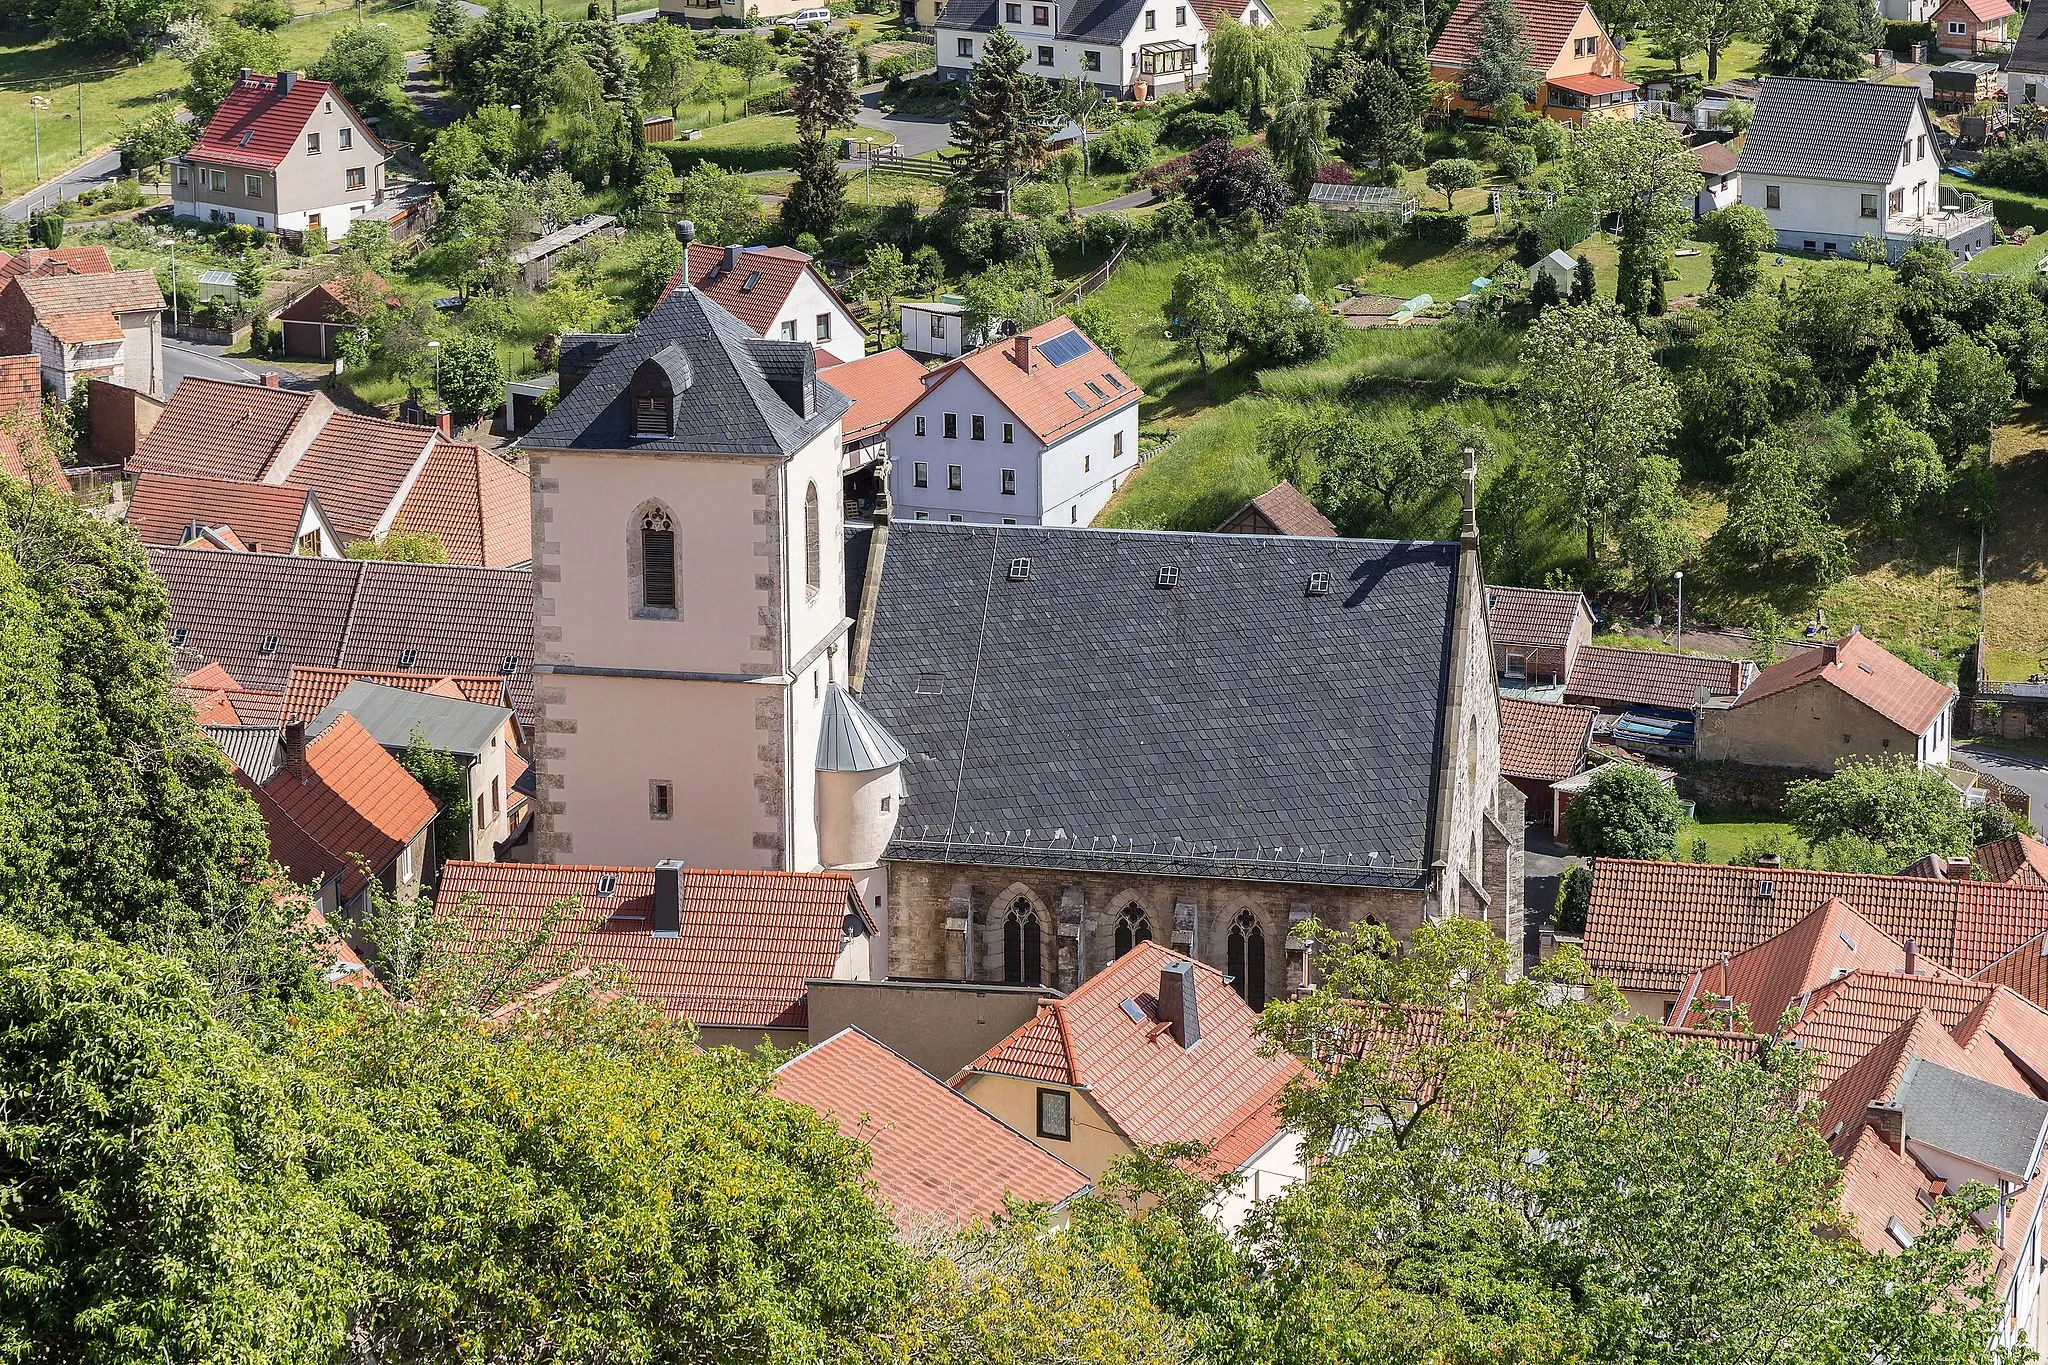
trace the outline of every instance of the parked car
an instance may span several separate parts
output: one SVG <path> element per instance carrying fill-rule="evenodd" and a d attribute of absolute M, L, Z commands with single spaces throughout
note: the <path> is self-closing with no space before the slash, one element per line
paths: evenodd
<path fill-rule="evenodd" d="M 803 9 L 776 19 L 777 27 L 802 28 L 814 23 L 829 25 L 831 18 L 830 9 L 820 7 Z"/>

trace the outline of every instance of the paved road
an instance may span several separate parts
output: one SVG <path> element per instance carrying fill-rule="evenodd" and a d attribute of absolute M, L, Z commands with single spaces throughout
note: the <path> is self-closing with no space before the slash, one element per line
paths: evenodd
<path fill-rule="evenodd" d="M 2037 823 L 2048 814 L 2048 760 L 1997 748 L 1995 741 L 1961 743 L 1956 746 L 1957 756 L 1969 764 L 2026 792 L 2032 801 L 2032 812 Z"/>
<path fill-rule="evenodd" d="M 169 397 L 185 378 L 198 378 L 245 383 L 256 382 L 263 372 L 226 357 L 220 347 L 198 345 L 166 338 L 164 345 L 165 396 Z M 283 376 L 285 388 L 311 388 L 310 382 L 285 370 Z"/>
<path fill-rule="evenodd" d="M 917 156 L 947 147 L 951 140 L 950 124 L 947 120 L 889 114 L 879 108 L 880 86 L 862 92 L 856 122 L 861 126 L 886 131 L 894 136 L 896 144 L 906 156 Z"/>
<path fill-rule="evenodd" d="M 1533 821 L 1525 827 L 1524 876 L 1524 955 L 1526 963 L 1534 963 L 1540 956 L 1540 929 L 1548 922 L 1555 903 L 1559 881 L 1565 869 L 1580 861 L 1567 847 L 1551 838 L 1545 810 L 1543 819 Z"/>
<path fill-rule="evenodd" d="M 0 212 L 9 222 L 26 220 L 34 210 L 59 200 L 75 198 L 81 193 L 99 188 L 117 177 L 120 165 L 120 154 L 116 151 L 93 158 L 61 176 L 39 186 L 34 190 L 0 207 Z"/>

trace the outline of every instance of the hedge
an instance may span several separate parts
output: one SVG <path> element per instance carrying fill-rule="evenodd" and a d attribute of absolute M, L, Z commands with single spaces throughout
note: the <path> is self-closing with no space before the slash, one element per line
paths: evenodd
<path fill-rule="evenodd" d="M 786 141 L 749 145 L 725 145 L 703 146 L 693 141 L 676 141 L 668 143 L 654 144 L 654 148 L 668 156 L 678 176 L 685 175 L 699 163 L 708 163 L 731 171 L 742 172 L 785 170 L 794 166 L 797 150 L 795 143 Z"/>
<path fill-rule="evenodd" d="M 1914 44 L 1922 42 L 1932 43 L 1934 39 L 1934 27 L 1931 22 L 1885 21 L 1883 46 L 1894 54 L 1902 56 L 1909 55 Z"/>

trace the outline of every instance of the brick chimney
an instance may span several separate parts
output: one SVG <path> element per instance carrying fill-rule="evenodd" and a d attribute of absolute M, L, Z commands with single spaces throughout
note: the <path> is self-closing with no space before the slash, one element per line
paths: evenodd
<path fill-rule="evenodd" d="M 675 937 L 680 931 L 681 883 L 686 864 L 680 860 L 669 859 L 658 862 L 654 869 L 654 887 L 651 929 L 656 936 Z"/>
<path fill-rule="evenodd" d="M 262 386 L 271 389 L 281 389 L 281 377 L 278 372 L 265 372 L 261 377 Z"/>
<path fill-rule="evenodd" d="M 1917 943 L 1915 939 L 1909 937 L 1903 941 L 1904 961 L 1904 974 L 1910 976 L 1917 976 Z"/>
<path fill-rule="evenodd" d="M 1951 881 L 1971 881 L 1973 867 L 1972 860 L 1967 857 L 1952 857 L 1945 860 L 1943 867 L 1943 876 Z"/>
<path fill-rule="evenodd" d="M 435 426 L 440 435 L 444 439 L 452 440 L 453 433 L 452 420 L 452 413 L 446 409 L 442 409 L 435 415 Z"/>
<path fill-rule="evenodd" d="M 1032 371 L 1032 347 L 1031 338 L 1026 334 L 1020 334 L 1013 338 L 1013 360 L 1027 375 Z"/>
<path fill-rule="evenodd" d="M 1162 965 L 1157 995 L 1157 1014 L 1160 1021 L 1169 1025 L 1169 1029 L 1176 1042 L 1184 1049 L 1190 1048 L 1200 1041 L 1201 1034 L 1198 1014 L 1193 965 L 1183 960 Z"/>
<path fill-rule="evenodd" d="M 295 716 L 285 720 L 280 732 L 280 740 L 283 750 L 283 769 L 294 778 L 302 782 L 307 778 L 306 749 L 307 742 L 305 721 Z"/>

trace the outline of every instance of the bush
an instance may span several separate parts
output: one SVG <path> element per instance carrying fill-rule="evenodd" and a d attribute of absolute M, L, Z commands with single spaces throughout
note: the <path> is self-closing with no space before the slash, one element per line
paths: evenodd
<path fill-rule="evenodd" d="M 1189 148 L 1217 138 L 1233 141 L 1245 137 L 1249 130 L 1244 118 L 1234 111 L 1211 113 L 1190 106 L 1176 111 L 1165 120 L 1165 140 L 1175 145 Z"/>
<path fill-rule="evenodd" d="M 2037 193 L 2048 192 L 2048 141 L 2036 139 L 1987 148 L 1975 165 L 1977 180 L 1985 184 Z"/>
<path fill-rule="evenodd" d="M 275 31 L 290 23 L 293 17 L 292 7 L 284 0 L 243 0 L 230 13 L 235 22 L 247 28 Z"/>
<path fill-rule="evenodd" d="M 1590 902 L 1592 875 L 1590 867 L 1584 864 L 1574 864 L 1566 869 L 1560 879 L 1551 921 L 1553 927 L 1558 933 L 1575 934 L 1583 933 Z"/>
<path fill-rule="evenodd" d="M 668 156 L 678 176 L 683 176 L 701 163 L 739 172 L 786 170 L 794 164 L 798 150 L 793 142 L 777 142 L 764 144 L 702 147 L 692 141 L 656 144 L 655 149 Z"/>
<path fill-rule="evenodd" d="M 971 267 L 978 269 L 987 265 L 994 257 L 994 230 L 990 219 L 982 216 L 969 216 L 960 222 L 952 235 L 952 245 L 956 254 Z"/>
<path fill-rule="evenodd" d="M 1470 220 L 1465 215 L 1439 211 L 1417 211 L 1410 220 L 1410 229 L 1418 240 L 1428 243 L 1450 246 L 1461 244 L 1470 237 Z"/>
<path fill-rule="evenodd" d="M 1501 174 L 1515 180 L 1525 180 L 1534 175 L 1538 164 L 1538 157 L 1534 148 L 1526 145 L 1510 145 L 1503 148 L 1496 162 L 1497 168 Z"/>
<path fill-rule="evenodd" d="M 1546 117 L 1534 120 L 1528 126 L 1528 145 L 1534 149 L 1540 162 L 1552 162 L 1563 156 L 1569 147 L 1570 136 L 1564 124 Z"/>
<path fill-rule="evenodd" d="M 891 53 L 874 66 L 874 78 L 886 81 L 898 80 L 935 67 L 935 53 L 932 48 L 921 46 L 910 53 Z"/>
<path fill-rule="evenodd" d="M 1884 24 L 1883 47 L 1893 53 L 1902 56 L 1909 55 L 1914 44 L 1921 42 L 1932 42 L 1935 37 L 1933 23 L 1926 21 L 1915 22 L 1887 20 Z"/>
<path fill-rule="evenodd" d="M 1043 239 L 1038 226 L 1025 219 L 996 219 L 992 225 L 992 255 L 1004 263 L 1027 263 L 1044 251 Z"/>
<path fill-rule="evenodd" d="M 1152 242 L 1166 244 L 1184 242 L 1196 235 L 1196 220 L 1192 206 L 1185 199 L 1173 199 L 1158 208 L 1152 215 L 1147 224 Z"/>
<path fill-rule="evenodd" d="M 1560 198 L 1535 221 L 1540 256 L 1555 250 L 1569 250 L 1592 235 L 1598 224 L 1598 209 L 1592 201 L 1569 196 Z"/>
<path fill-rule="evenodd" d="M 1676 794 L 1646 768 L 1618 761 L 1601 770 L 1588 787 L 1565 808 L 1564 831 L 1573 848 L 1583 855 L 1662 860 L 1672 856 L 1677 832 L 1684 818 L 1684 805 Z"/>
<path fill-rule="evenodd" d="M 1135 172 L 1149 167 L 1158 151 L 1152 126 L 1142 121 L 1127 120 L 1090 142 L 1091 169 L 1118 172 Z"/>
<path fill-rule="evenodd" d="M 1294 296 L 1283 293 L 1260 296 L 1237 320 L 1233 340 L 1257 366 L 1291 365 L 1321 358 L 1332 348 L 1342 324 L 1328 309 L 1300 305 Z"/>
<path fill-rule="evenodd" d="M 1091 215 L 1083 219 L 1082 235 L 1085 249 L 1092 254 L 1107 256 L 1132 241 L 1135 231 L 1131 220 L 1120 213 L 1109 212 Z"/>

